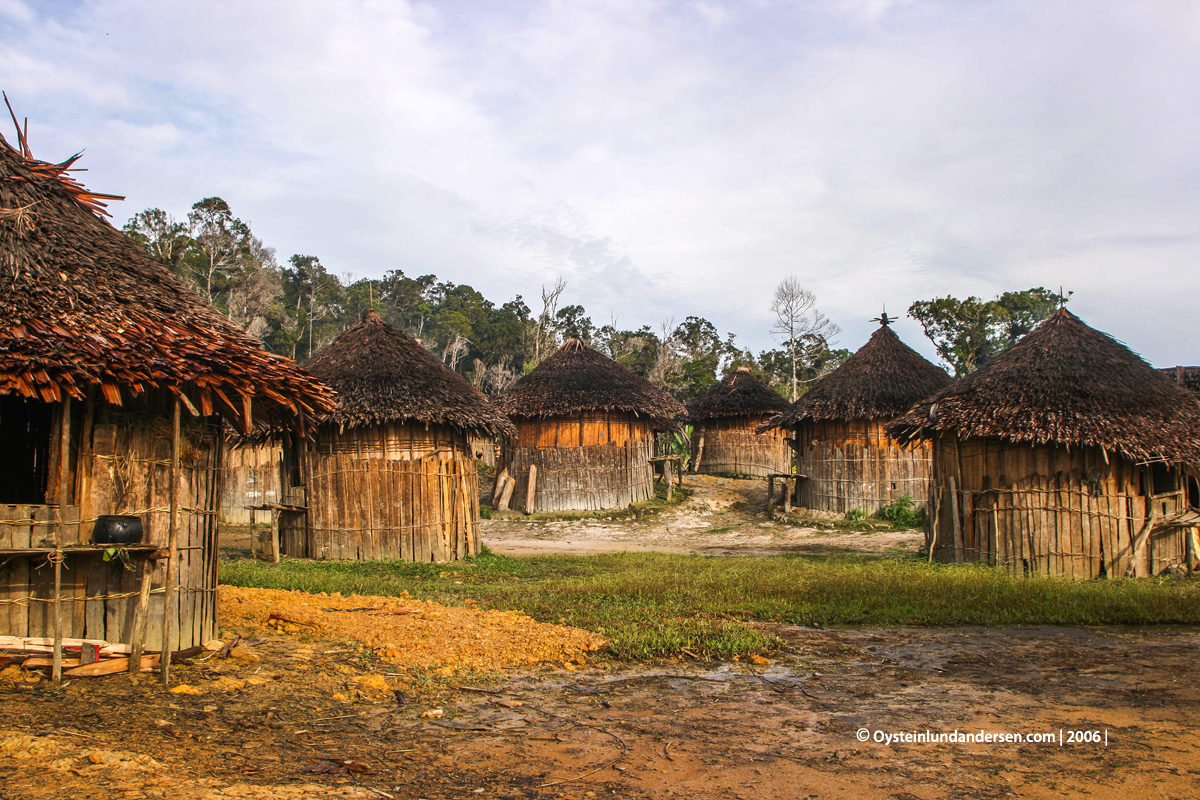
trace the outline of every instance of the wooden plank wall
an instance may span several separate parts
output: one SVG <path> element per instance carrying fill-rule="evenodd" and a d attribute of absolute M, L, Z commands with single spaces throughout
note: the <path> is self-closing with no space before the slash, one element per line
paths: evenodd
<path fill-rule="evenodd" d="M 282 502 L 281 475 L 282 445 L 278 442 L 271 444 L 231 447 L 227 449 L 222 477 L 222 486 L 219 523 L 242 525 L 250 524 L 251 518 L 246 506 Z M 261 523 L 267 519 L 263 512 L 257 512 L 255 520 Z"/>
<path fill-rule="evenodd" d="M 491 437 L 476 437 L 474 436 L 469 439 L 469 450 L 471 454 L 477 458 L 480 462 L 489 467 L 495 467 L 497 463 L 497 445 L 495 439 Z"/>
<path fill-rule="evenodd" d="M 932 482 L 932 447 L 926 443 L 903 449 L 889 438 L 884 430 L 887 420 L 881 420 L 805 423 L 797 431 L 800 447 L 796 470 L 809 478 L 798 482 L 797 502 L 801 506 L 816 510 L 845 513 L 858 508 L 871 515 L 907 494 L 918 507 L 928 502 Z"/>
<path fill-rule="evenodd" d="M 654 436 L 648 420 L 624 413 L 593 412 L 567 417 L 517 421 L 518 436 L 505 447 L 501 460 L 516 482 L 512 496 L 525 503 L 530 465 L 538 468 L 533 510 L 542 511 L 615 509 L 650 499 L 653 495 L 653 471 L 649 462 L 654 450 Z"/>
<path fill-rule="evenodd" d="M 1068 449 L 1057 445 L 1017 445 L 993 439 L 958 440 L 942 436 L 935 444 L 935 496 L 930 509 L 937 519 L 933 555 L 942 562 L 983 561 L 1004 566 L 1016 574 L 1055 574 L 1080 579 L 1124 576 L 1130 565 L 1135 537 L 1143 528 L 1151 503 L 1156 504 L 1158 517 L 1168 517 L 1186 508 L 1186 491 L 1173 491 L 1150 497 L 1153 487 L 1148 468 L 1094 447 Z M 1136 569 L 1138 575 L 1158 574 L 1167 569 L 1186 567 L 1188 528 L 1155 528 Z M 962 550 L 956 551 L 955 504 Z M 957 497 L 952 499 L 949 479 L 953 478 Z"/>
<path fill-rule="evenodd" d="M 783 429 L 775 429 L 760 435 L 755 433 L 755 428 L 765 420 L 760 416 L 704 420 L 694 425 L 692 440 L 693 465 L 698 473 L 762 476 L 777 473 L 790 473 L 792 464 L 791 451 L 785 441 L 789 432 Z M 699 452 L 701 437 L 704 441 L 703 453 Z M 696 455 L 700 455 L 700 463 L 695 465 Z"/>
<path fill-rule="evenodd" d="M 478 467 L 464 434 L 446 427 L 393 424 L 341 431 L 323 427 L 308 453 L 306 542 L 297 541 L 300 525 L 289 525 L 285 552 L 320 559 L 395 559 L 430 562 L 452 561 L 480 552 Z"/>
<path fill-rule="evenodd" d="M 75 439 L 81 443 L 78 505 L 66 507 L 68 523 L 83 518 L 85 525 L 67 524 L 67 543 L 89 542 L 92 523 L 98 514 L 131 514 L 143 517 L 146 532 L 143 542 L 164 547 L 168 545 L 171 419 L 168 410 L 145 403 L 137 408 L 124 410 L 103 406 L 96 407 L 94 427 Z M 179 622 L 177 647 L 184 648 L 212 639 L 217 634 L 216 609 L 217 557 L 216 522 L 222 443 L 216 423 L 185 419 L 181 452 L 180 509 L 180 542 L 181 550 L 180 601 L 174 612 Z M 67 554 L 63 571 L 63 596 L 68 599 L 64 636 L 129 642 L 139 574 L 118 561 L 105 562 L 99 553 Z M 0 569 L 0 598 L 10 600 L 33 598 L 26 603 L 0 603 L 0 635 L 52 636 L 53 565 L 44 555 L 11 557 Z M 37 546 L 52 542 L 57 506 L 0 506 L 0 547 Z M 146 648 L 161 649 L 165 560 L 154 568 Z M 11 525 L 2 522 L 27 519 L 32 523 Z"/>

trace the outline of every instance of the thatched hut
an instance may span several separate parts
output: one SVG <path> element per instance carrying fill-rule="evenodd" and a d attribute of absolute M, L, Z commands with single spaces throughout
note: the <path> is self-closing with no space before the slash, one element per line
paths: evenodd
<path fill-rule="evenodd" d="M 1195 396 L 1158 372 L 1122 344 L 1083 323 L 1066 309 L 1060 309 L 1021 341 L 966 378 L 924 400 L 887 428 L 901 442 L 931 442 L 934 448 L 933 557 L 945 562 L 986 561 L 1020 573 L 1050 573 L 1082 578 L 1151 574 L 1195 563 L 1194 506 L 1200 503 L 1188 484 L 1200 462 L 1200 405 Z"/>
<path fill-rule="evenodd" d="M 687 421 L 693 425 L 693 467 L 694 472 L 762 476 L 778 473 L 790 473 L 792 456 L 783 428 L 774 428 L 763 434 L 756 434 L 756 429 L 787 408 L 788 402 L 744 367 L 740 367 L 687 406 Z"/>
<path fill-rule="evenodd" d="M 469 441 L 472 436 L 492 436 L 513 431 L 512 425 L 472 384 L 448 368 L 418 342 L 385 322 L 377 312 L 367 311 L 362 320 L 305 363 L 305 368 L 338 391 L 336 411 L 320 423 L 316 435 L 301 451 L 292 439 L 284 442 L 283 503 L 308 510 L 284 515 L 281 526 L 283 552 L 294 556 L 322 559 L 397 559 L 432 562 L 460 559 L 480 551 L 477 461 Z"/>
<path fill-rule="evenodd" d="M 907 495 L 917 506 L 927 503 L 931 482 L 931 448 L 927 445 L 901 447 L 887 436 L 884 426 L 921 399 L 950 384 L 951 377 L 903 343 L 891 329 L 886 315 L 868 342 L 839 367 L 821 379 L 793 405 L 759 429 L 764 432 L 778 428 L 794 429 L 798 473 L 806 477 L 798 481 L 797 504 L 815 510 L 844 513 L 858 509 L 869 515 Z"/>
<path fill-rule="evenodd" d="M 516 423 L 517 433 L 502 449 L 500 467 L 516 481 L 513 491 L 514 505 L 527 511 L 596 510 L 619 508 L 650 499 L 653 494 L 653 470 L 649 460 L 654 454 L 655 431 L 677 428 L 671 418 L 685 413 L 684 406 L 664 391 L 586 345 L 574 337 L 501 395 L 496 405 Z M 529 474 L 535 467 L 534 496 L 529 503 Z"/>
<path fill-rule="evenodd" d="M 244 432 L 287 425 L 303 434 L 314 419 L 332 408 L 330 390 L 223 319 L 131 240 L 102 219 L 102 199 L 73 181 L 66 172 L 75 159 L 56 165 L 34 159 L 21 136 L 16 150 L 0 137 L 0 452 L 0 635 L 84 638 L 162 648 L 165 621 L 170 624 L 167 646 L 189 647 L 216 636 L 217 532 L 215 522 L 223 448 L 222 417 Z M 90 542 L 99 515 L 140 516 L 144 537 L 115 560 L 104 559 L 106 546 Z"/>

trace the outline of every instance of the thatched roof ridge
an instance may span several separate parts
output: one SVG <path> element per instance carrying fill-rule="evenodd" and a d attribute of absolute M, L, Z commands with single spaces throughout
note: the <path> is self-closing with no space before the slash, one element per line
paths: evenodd
<path fill-rule="evenodd" d="M 448 426 L 483 435 L 515 432 L 511 422 L 474 386 L 447 366 L 417 341 L 385 322 L 376 311 L 368 311 L 361 320 L 303 365 L 307 370 L 337 390 L 337 409 L 324 421 L 344 427 L 362 427 L 391 422 L 413 422 Z"/>
<path fill-rule="evenodd" d="M 758 416 L 781 412 L 789 406 L 787 400 L 765 384 L 745 367 L 740 367 L 687 406 L 687 417 L 690 422 L 716 418 Z"/>
<path fill-rule="evenodd" d="M 513 383 L 497 400 L 498 407 L 510 417 L 539 418 L 566 416 L 587 411 L 621 411 L 652 418 L 656 427 L 669 429 L 676 427 L 671 419 L 687 412 L 684 406 L 665 391 L 606 357 L 576 338 L 572 338 L 525 376 Z"/>
<path fill-rule="evenodd" d="M 1140 461 L 1181 461 L 1200 466 L 1200 405 L 1195 396 L 1155 369 L 1119 341 L 1090 327 L 1064 308 L 1054 313 L 1021 341 L 954 385 L 918 403 L 911 411 L 888 426 L 889 434 L 903 443 L 953 431 L 958 438 L 995 437 L 1018 443 L 1057 443 L 1080 446 L 1098 446 Z"/>
<path fill-rule="evenodd" d="M 220 413 L 246 433 L 252 427 L 291 426 L 303 430 L 312 419 L 332 409 L 332 392 L 287 359 L 267 352 L 261 343 L 221 317 L 138 245 L 99 217 L 103 196 L 89 192 L 65 173 L 75 159 L 56 165 L 33 159 L 22 137 L 20 151 L 0 136 L 0 392 L 56 403 L 67 396 L 82 400 L 93 387 L 105 401 L 115 404 L 151 389 L 166 389 L 181 397 L 200 414 Z"/>
<path fill-rule="evenodd" d="M 860 349 L 835 370 L 826 375 L 788 409 L 759 428 L 759 432 L 779 427 L 792 427 L 804 421 L 891 419 L 905 412 L 917 401 L 949 385 L 952 379 L 944 370 L 934 365 L 901 341 L 885 322 Z"/>

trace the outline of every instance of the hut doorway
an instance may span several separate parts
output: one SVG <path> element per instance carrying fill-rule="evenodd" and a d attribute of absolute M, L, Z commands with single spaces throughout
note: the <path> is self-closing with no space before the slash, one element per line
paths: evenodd
<path fill-rule="evenodd" d="M 0 398 L 0 451 L 5 455 L 0 461 L 0 504 L 45 504 L 49 478 L 52 434 L 54 430 L 54 405 L 30 400 L 11 395 L 5 395 Z"/>

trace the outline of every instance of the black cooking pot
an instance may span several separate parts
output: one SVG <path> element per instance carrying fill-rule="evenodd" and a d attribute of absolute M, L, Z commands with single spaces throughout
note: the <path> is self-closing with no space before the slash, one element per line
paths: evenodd
<path fill-rule="evenodd" d="M 96 544 L 136 544 L 141 542 L 143 535 L 143 526 L 142 519 L 137 516 L 113 515 L 100 515 L 95 523 L 92 535 L 92 542 Z"/>

